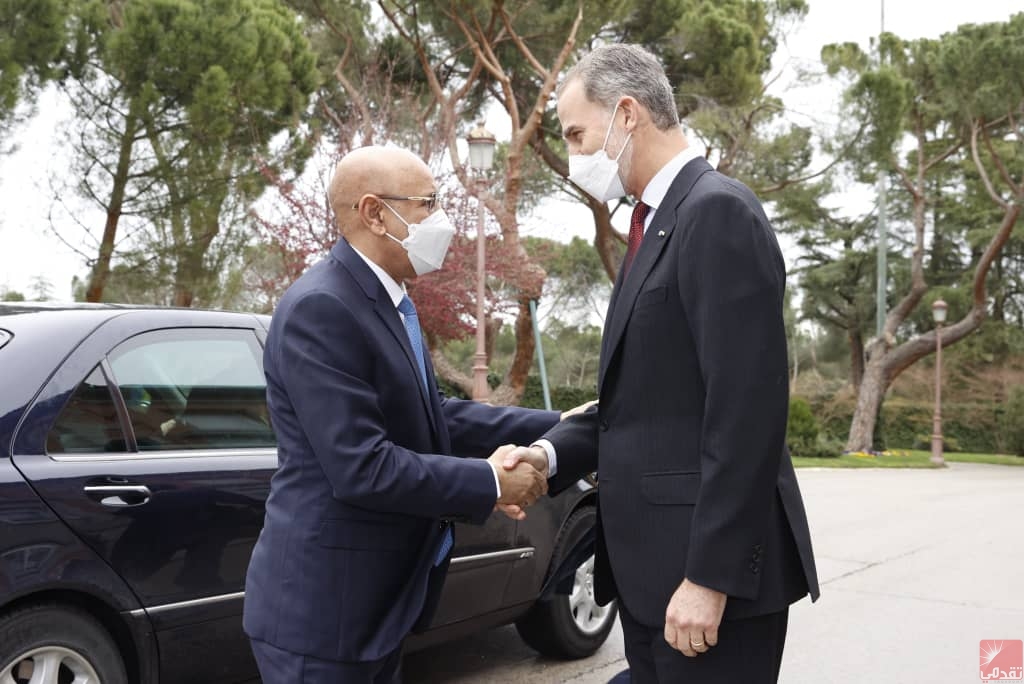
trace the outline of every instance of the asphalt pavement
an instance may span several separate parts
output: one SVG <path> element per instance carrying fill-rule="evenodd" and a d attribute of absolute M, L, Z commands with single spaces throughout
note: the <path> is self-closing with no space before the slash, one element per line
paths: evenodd
<path fill-rule="evenodd" d="M 940 470 L 846 469 L 801 469 L 797 471 L 807 508 L 823 596 L 813 606 L 807 598 L 793 606 L 780 681 L 785 684 L 831 684 L 902 683 L 955 684 L 980 681 L 980 641 L 1024 638 L 1024 467 L 954 464 Z M 626 666 L 621 631 L 617 626 L 608 641 L 592 658 L 567 663 L 539 657 L 521 642 L 512 627 L 501 628 L 406 657 L 405 684 L 497 682 L 603 684 Z"/>

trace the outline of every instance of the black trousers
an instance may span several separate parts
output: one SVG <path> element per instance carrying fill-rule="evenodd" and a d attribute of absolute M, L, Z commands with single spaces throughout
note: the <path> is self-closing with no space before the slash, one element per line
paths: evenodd
<path fill-rule="evenodd" d="M 401 684 L 401 647 L 378 661 L 350 663 L 326 660 L 283 650 L 259 640 L 250 639 L 263 684 Z"/>
<path fill-rule="evenodd" d="M 788 609 L 777 613 L 737 620 L 723 621 L 719 628 L 718 645 L 694 658 L 688 658 L 665 642 L 663 626 L 653 628 L 642 625 L 633 618 L 620 599 L 619 608 L 624 637 L 626 655 L 630 668 L 631 684 L 775 684 L 778 680 L 788 622 Z"/>

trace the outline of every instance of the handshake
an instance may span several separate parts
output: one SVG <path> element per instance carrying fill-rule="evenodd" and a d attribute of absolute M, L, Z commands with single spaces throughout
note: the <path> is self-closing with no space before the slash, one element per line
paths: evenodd
<path fill-rule="evenodd" d="M 522 520 L 526 518 L 525 508 L 547 493 L 548 463 L 547 453 L 542 447 L 536 446 L 529 447 L 510 445 L 505 445 L 498 448 L 488 459 L 497 473 L 501 495 L 498 499 L 495 508 L 515 520 Z"/>
<path fill-rule="evenodd" d="M 501 493 L 494 510 L 500 510 L 513 520 L 522 520 L 526 518 L 525 508 L 532 504 L 541 496 L 547 493 L 547 479 L 550 475 L 549 470 L 548 455 L 544 448 L 537 446 L 526 447 L 522 446 L 506 445 L 498 448 L 488 459 L 497 473 Z M 598 401 L 587 402 L 561 414 L 561 420 L 583 413 Z"/>

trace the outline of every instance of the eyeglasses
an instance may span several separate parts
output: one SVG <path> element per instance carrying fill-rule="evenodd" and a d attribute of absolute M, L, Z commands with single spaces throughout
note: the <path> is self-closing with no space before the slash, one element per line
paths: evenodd
<path fill-rule="evenodd" d="M 381 194 L 376 196 L 381 199 L 404 201 L 417 201 L 424 202 L 427 210 L 432 212 L 437 205 L 438 199 L 438 193 L 434 192 L 426 196 L 405 196 L 387 195 Z M 358 202 L 351 207 L 358 210 Z"/>

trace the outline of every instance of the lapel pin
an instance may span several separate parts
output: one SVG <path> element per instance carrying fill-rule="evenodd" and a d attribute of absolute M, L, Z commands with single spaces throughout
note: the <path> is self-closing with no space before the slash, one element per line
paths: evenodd
<path fill-rule="evenodd" d="M 658 232 L 658 236 L 660 237 L 664 237 L 666 234 L 664 230 L 659 230 Z"/>

